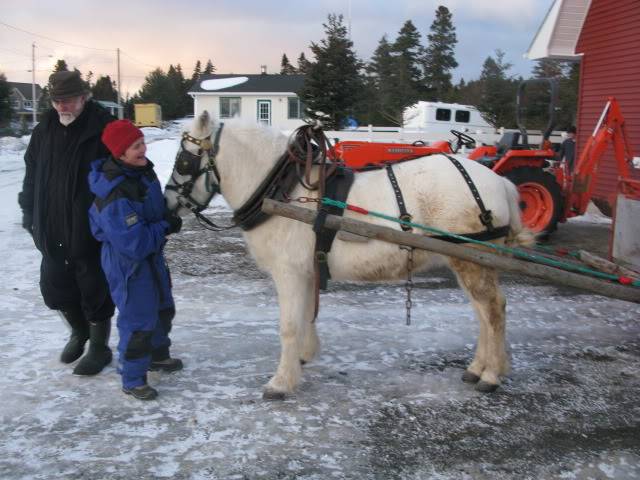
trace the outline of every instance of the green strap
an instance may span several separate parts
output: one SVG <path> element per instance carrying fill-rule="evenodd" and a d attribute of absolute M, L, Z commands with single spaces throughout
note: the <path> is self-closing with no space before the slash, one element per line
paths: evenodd
<path fill-rule="evenodd" d="M 372 216 L 393 222 L 413 227 L 434 234 L 462 240 L 466 243 L 470 243 L 484 246 L 499 252 L 510 254 L 516 257 L 528 260 L 534 262 L 562 269 L 590 275 L 594 277 L 618 282 L 620 276 L 612 275 L 569 263 L 551 259 L 537 255 L 534 255 L 519 249 L 512 248 L 466 237 L 435 228 L 404 220 L 388 215 L 381 213 L 367 210 L 368 214 Z M 322 203 L 344 209 L 348 207 L 348 203 L 337 201 L 323 196 Z M 636 287 L 640 287 L 640 280 L 635 280 L 630 285 Z"/>

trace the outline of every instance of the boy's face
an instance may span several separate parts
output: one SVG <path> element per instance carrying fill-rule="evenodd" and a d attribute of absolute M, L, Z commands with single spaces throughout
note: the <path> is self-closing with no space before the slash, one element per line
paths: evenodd
<path fill-rule="evenodd" d="M 147 161 L 145 156 L 147 148 L 144 139 L 144 137 L 140 137 L 130 145 L 123 155 L 119 158 L 122 162 L 130 166 L 139 167 L 146 165 Z"/>

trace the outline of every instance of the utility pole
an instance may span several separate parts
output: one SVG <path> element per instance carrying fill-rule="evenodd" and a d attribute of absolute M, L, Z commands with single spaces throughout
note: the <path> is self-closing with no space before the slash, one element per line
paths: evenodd
<path fill-rule="evenodd" d="M 37 122 L 37 101 L 36 94 L 35 71 L 35 41 L 32 44 L 32 98 L 33 120 L 33 125 L 35 126 Z"/>
<path fill-rule="evenodd" d="M 118 114 L 118 118 L 121 119 L 123 118 L 123 110 L 121 107 L 121 86 L 120 63 L 120 50 L 121 49 L 117 48 L 117 96 Z"/>

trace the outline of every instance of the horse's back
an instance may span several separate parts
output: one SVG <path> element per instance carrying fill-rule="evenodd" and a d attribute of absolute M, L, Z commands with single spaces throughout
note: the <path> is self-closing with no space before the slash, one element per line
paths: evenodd
<path fill-rule="evenodd" d="M 393 165 L 393 170 L 409 214 L 411 214 L 414 222 L 457 233 L 471 233 L 485 228 L 478 217 L 480 210 L 478 204 L 462 174 L 445 155 L 432 155 L 426 157 Z M 468 159 L 457 158 L 469 175 L 487 209 L 492 211 L 495 226 L 509 225 L 511 218 L 509 204 L 514 201 L 509 194 L 505 180 L 486 167 Z M 393 216 L 399 215 L 397 198 L 386 171 L 382 170 L 358 173 L 348 199 L 349 203 L 374 211 L 378 211 Z M 381 221 L 388 225 L 389 221 Z"/>

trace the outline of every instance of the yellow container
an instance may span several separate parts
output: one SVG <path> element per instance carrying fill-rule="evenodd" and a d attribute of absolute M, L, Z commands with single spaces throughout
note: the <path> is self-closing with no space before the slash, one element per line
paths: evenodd
<path fill-rule="evenodd" d="M 151 126 L 160 127 L 162 126 L 162 113 L 160 105 L 152 103 L 146 104 L 134 104 L 135 125 L 139 127 L 147 127 Z"/>

